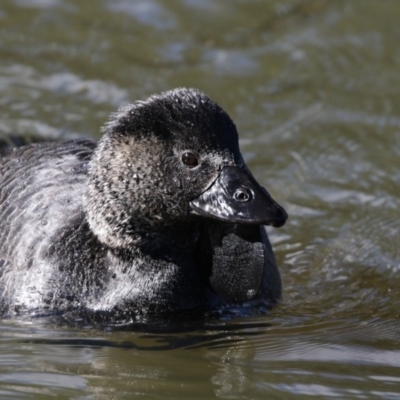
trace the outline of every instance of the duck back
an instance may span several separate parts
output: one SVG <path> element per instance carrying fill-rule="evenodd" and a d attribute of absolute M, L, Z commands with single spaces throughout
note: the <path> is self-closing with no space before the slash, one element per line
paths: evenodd
<path fill-rule="evenodd" d="M 76 200 L 82 197 L 86 179 L 88 162 L 95 146 L 95 141 L 71 141 L 63 143 L 41 143 L 21 147 L 0 158 L 0 262 L 1 272 L 0 288 L 3 300 L 1 306 L 4 312 L 18 311 L 19 307 L 27 304 L 33 309 L 47 309 L 56 295 L 58 285 L 53 277 L 56 266 L 49 262 L 51 249 L 56 237 L 60 236 L 60 232 L 69 228 L 73 221 L 82 220 L 82 202 Z M 54 282 L 54 288 L 47 287 Z"/>

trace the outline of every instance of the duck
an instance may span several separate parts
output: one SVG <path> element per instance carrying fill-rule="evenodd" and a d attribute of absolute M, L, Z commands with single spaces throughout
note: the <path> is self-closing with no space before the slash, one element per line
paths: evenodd
<path fill-rule="evenodd" d="M 77 139 L 61 142 L 42 142 L 17 147 L 0 155 L 0 312 L 3 317 L 30 316 L 56 316 L 113 325 L 148 320 L 162 316 L 186 315 L 248 302 L 277 303 L 281 296 L 282 286 L 279 272 L 265 226 L 280 227 L 287 221 L 287 213 L 255 179 L 246 165 L 240 150 L 236 126 L 226 112 L 199 89 L 177 88 L 122 107 L 112 115 L 103 128 L 101 140 Z"/>

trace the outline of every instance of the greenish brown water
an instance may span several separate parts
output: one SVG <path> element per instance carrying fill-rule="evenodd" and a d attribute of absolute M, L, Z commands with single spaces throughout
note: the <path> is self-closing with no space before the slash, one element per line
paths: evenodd
<path fill-rule="evenodd" d="M 202 327 L 182 327 L 181 331 L 166 333 L 102 331 L 55 326 L 48 322 L 0 321 L 0 399 L 129 399 L 141 396 L 157 399 L 219 398 L 236 399 L 400 399 L 400 187 L 400 2 L 396 0 L 303 0 L 270 1 L 152 0 L 0 0 L 0 137 L 34 134 L 44 138 L 99 137 L 99 127 L 118 106 L 176 86 L 199 87 L 229 112 L 240 132 L 242 151 L 255 176 L 289 212 L 290 219 L 283 228 L 270 231 L 283 279 L 284 302 L 267 315 L 247 317 L 230 321 L 210 321 Z"/>

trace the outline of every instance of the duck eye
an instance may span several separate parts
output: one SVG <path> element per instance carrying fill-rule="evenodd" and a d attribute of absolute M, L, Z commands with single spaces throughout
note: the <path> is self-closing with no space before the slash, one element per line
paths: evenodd
<path fill-rule="evenodd" d="M 193 153 L 189 152 L 185 152 L 182 156 L 182 162 L 186 165 L 190 167 L 194 167 L 198 165 L 198 160 L 197 158 Z"/>

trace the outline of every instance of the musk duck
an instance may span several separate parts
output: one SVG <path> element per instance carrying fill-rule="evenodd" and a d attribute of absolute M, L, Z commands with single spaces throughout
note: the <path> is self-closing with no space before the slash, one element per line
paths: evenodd
<path fill-rule="evenodd" d="M 195 89 L 180 88 L 162 93 L 119 109 L 102 129 L 103 136 L 99 141 L 83 140 L 29 144 L 4 153 L 0 158 L 0 312 L 8 318 L 20 314 L 32 316 L 62 315 L 71 318 L 114 324 L 144 321 L 161 316 L 216 309 L 249 302 L 274 303 L 281 297 L 281 280 L 264 225 L 282 226 L 287 218 L 286 212 L 254 178 L 247 167 L 240 152 L 236 127 L 225 111 L 203 93 Z"/>

